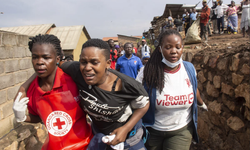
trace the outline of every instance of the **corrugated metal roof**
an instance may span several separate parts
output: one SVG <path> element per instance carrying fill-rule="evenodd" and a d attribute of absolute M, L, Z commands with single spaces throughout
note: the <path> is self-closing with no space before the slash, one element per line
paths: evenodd
<path fill-rule="evenodd" d="M 4 27 L 0 28 L 0 30 L 11 32 L 12 32 L 24 35 L 33 36 L 40 34 L 46 34 L 49 29 L 56 26 L 54 25 L 56 24 L 43 24 L 41 25 L 35 25 L 27 26 L 11 27 Z"/>
<path fill-rule="evenodd" d="M 115 41 L 113 42 L 118 41 L 118 37 L 103 37 L 103 39 L 102 40 L 107 42 L 109 39 L 113 39 Z"/>
<path fill-rule="evenodd" d="M 52 28 L 49 34 L 52 34 L 56 36 L 60 39 L 62 48 L 64 50 L 75 49 L 77 45 L 81 35 L 82 30 L 83 32 L 84 26 L 82 25 L 78 26 L 74 26 L 60 27 Z"/>

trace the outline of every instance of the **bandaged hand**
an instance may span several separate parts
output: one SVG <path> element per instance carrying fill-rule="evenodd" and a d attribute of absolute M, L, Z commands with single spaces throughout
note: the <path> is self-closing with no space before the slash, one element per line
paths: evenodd
<path fill-rule="evenodd" d="M 204 110 L 208 111 L 208 109 L 205 103 L 203 101 L 203 103 L 200 107 L 200 105 L 197 106 L 203 109 Z"/>
<path fill-rule="evenodd" d="M 25 114 L 27 107 L 27 103 L 29 102 L 29 98 L 27 97 L 23 97 L 25 98 L 20 99 L 22 95 L 22 94 L 23 93 L 19 92 L 14 102 L 13 107 L 14 114 L 17 122 L 24 122 L 26 119 L 26 112 Z"/>

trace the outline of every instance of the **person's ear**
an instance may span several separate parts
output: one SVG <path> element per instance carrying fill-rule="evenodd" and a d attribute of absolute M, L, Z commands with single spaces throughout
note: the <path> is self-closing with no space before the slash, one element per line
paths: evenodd
<path fill-rule="evenodd" d="M 56 59 L 57 64 L 59 64 L 60 60 L 60 56 L 57 56 Z"/>
<path fill-rule="evenodd" d="M 109 69 L 111 65 L 111 59 L 108 59 L 106 62 L 106 69 Z"/>

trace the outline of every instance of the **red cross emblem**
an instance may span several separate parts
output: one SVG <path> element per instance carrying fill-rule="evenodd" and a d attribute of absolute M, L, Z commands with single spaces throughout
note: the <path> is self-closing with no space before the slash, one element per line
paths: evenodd
<path fill-rule="evenodd" d="M 65 125 L 65 121 L 62 121 L 61 123 L 60 118 L 56 118 L 56 122 L 53 123 L 54 128 L 56 126 L 59 128 L 57 129 L 62 129 L 62 125 Z"/>

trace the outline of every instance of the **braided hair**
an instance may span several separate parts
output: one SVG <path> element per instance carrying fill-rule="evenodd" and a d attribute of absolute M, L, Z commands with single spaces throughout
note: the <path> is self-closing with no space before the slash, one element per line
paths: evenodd
<path fill-rule="evenodd" d="M 105 55 L 106 60 L 110 59 L 110 50 L 109 50 L 110 48 L 108 44 L 104 41 L 100 39 L 91 39 L 89 40 L 82 45 L 82 51 L 84 48 L 91 47 L 96 47 L 102 50 L 103 52 L 104 57 Z"/>
<path fill-rule="evenodd" d="M 28 44 L 29 45 L 29 49 L 32 53 L 32 48 L 35 43 L 42 44 L 52 44 L 56 50 L 57 57 L 58 56 L 60 56 L 60 60 L 64 59 L 63 58 L 63 55 L 61 46 L 60 44 L 61 42 L 56 36 L 47 34 L 43 35 L 39 34 L 39 35 L 30 38 L 31 42 L 30 40 Z"/>
<path fill-rule="evenodd" d="M 162 55 L 160 52 L 160 47 L 163 43 L 162 44 L 163 40 L 166 36 L 175 35 L 179 36 L 182 41 L 182 45 L 183 43 L 183 41 L 181 36 L 179 32 L 175 30 L 171 29 L 167 29 L 166 31 L 162 33 L 159 37 L 159 43 L 156 47 L 150 58 L 147 63 L 144 69 L 144 76 L 143 81 L 149 89 L 151 95 L 152 89 L 153 88 L 155 88 L 159 90 L 160 92 L 161 93 L 164 87 L 165 80 L 164 79 L 164 65 L 162 62 Z"/>

